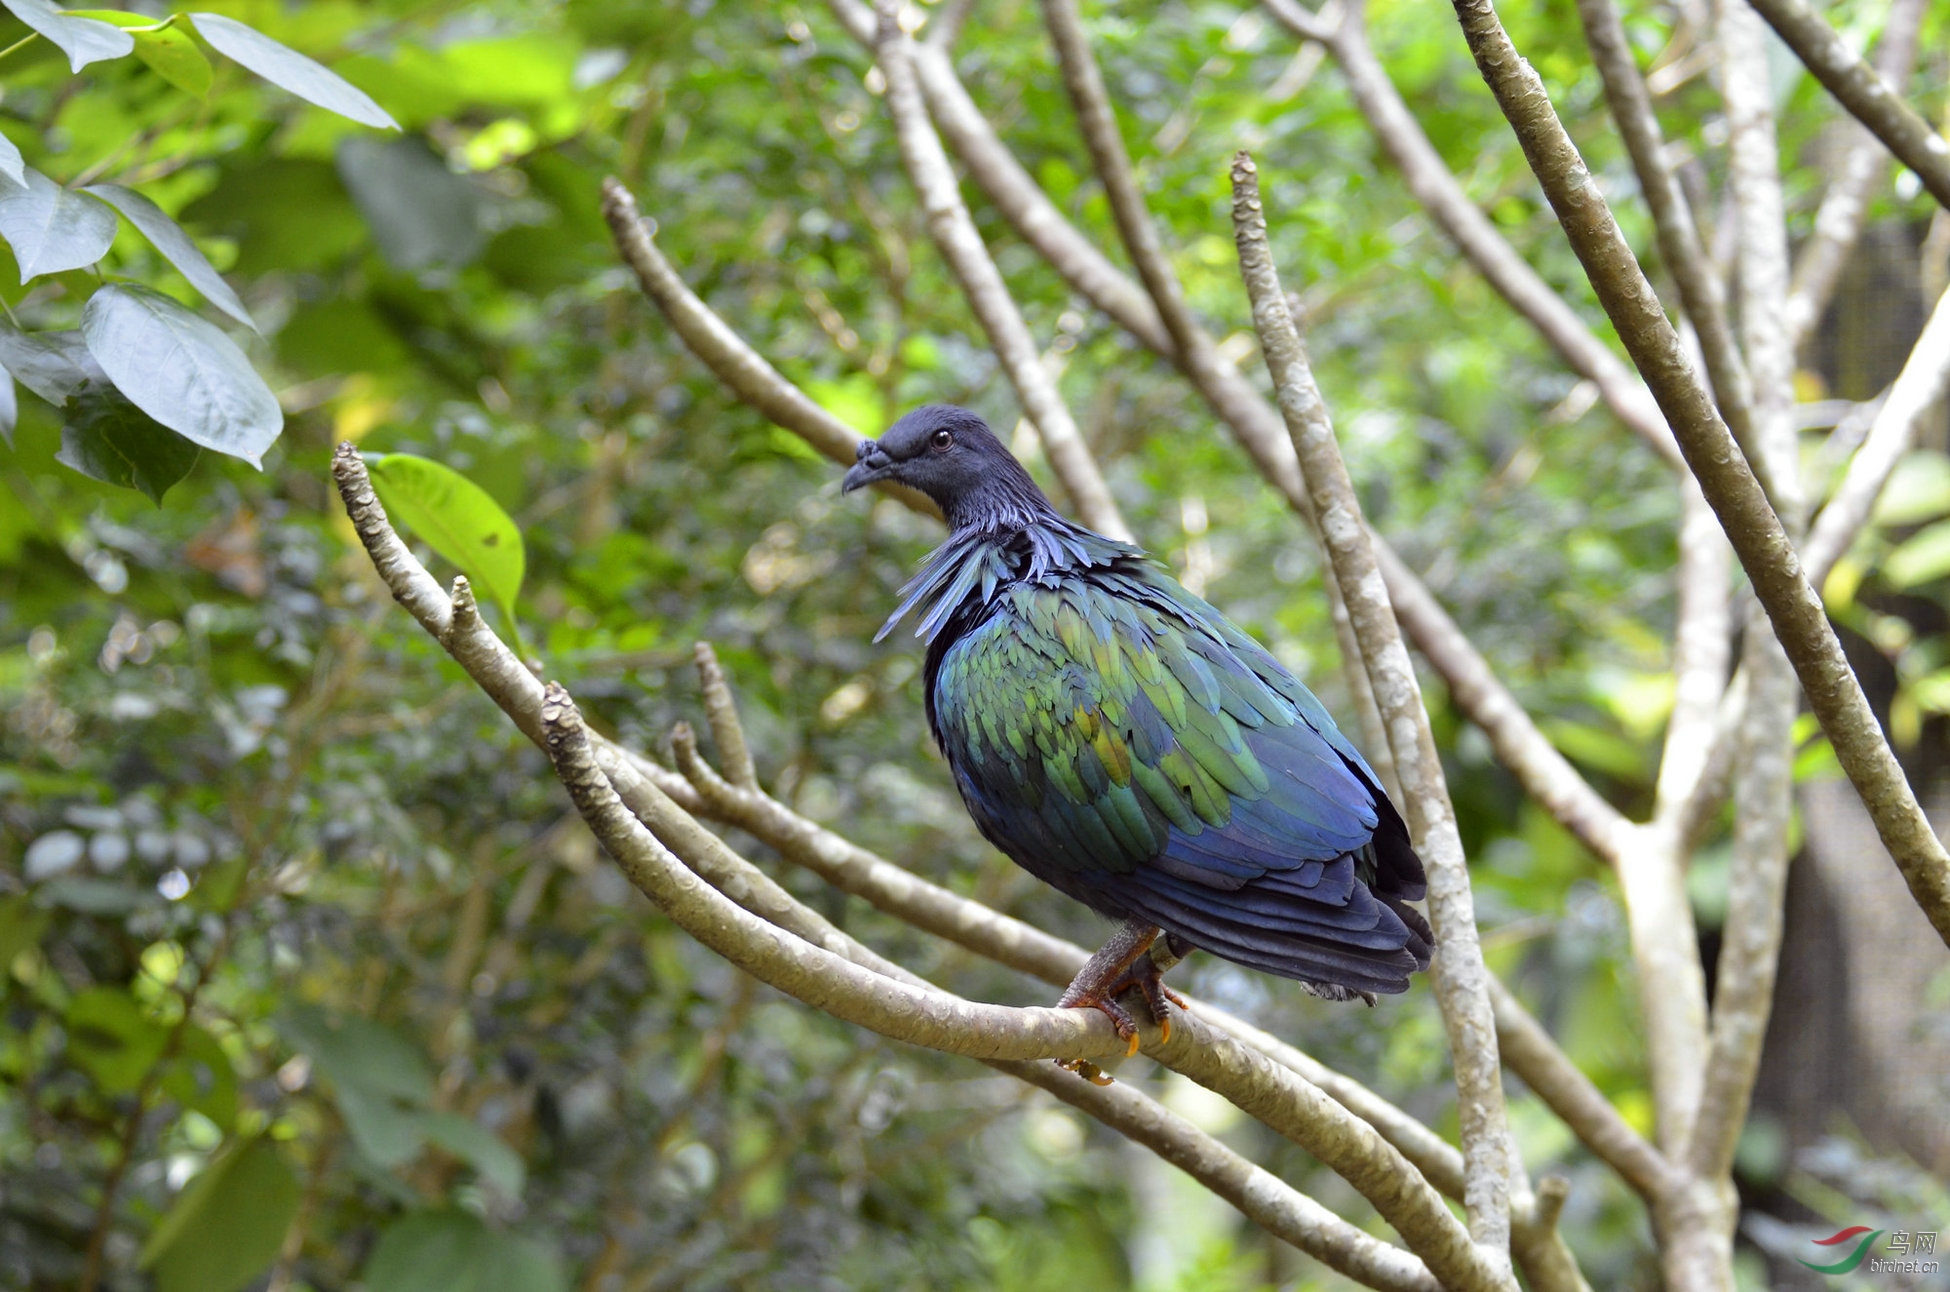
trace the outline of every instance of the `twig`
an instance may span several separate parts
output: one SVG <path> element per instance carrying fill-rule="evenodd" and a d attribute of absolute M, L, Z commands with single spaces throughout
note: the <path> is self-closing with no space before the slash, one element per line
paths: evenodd
<path fill-rule="evenodd" d="M 1671 1163 L 1627 1124 L 1610 1101 L 1555 1045 L 1541 1026 L 1506 986 L 1492 977 L 1489 989 L 1497 1021 L 1499 1044 L 1504 1061 L 1565 1122 L 1592 1153 L 1612 1167 L 1636 1191 L 1649 1200 L 1672 1186 L 1675 1171 Z"/>
<path fill-rule="evenodd" d="M 1050 463 L 1082 522 L 1118 540 L 1132 537 L 1001 276 L 964 205 L 952 168 L 928 117 L 914 69 L 914 43 L 898 26 L 892 7 L 883 7 L 874 49 L 887 83 L 885 98 L 894 123 L 903 161 L 922 205 L 933 240 L 955 276 L 1012 383 L 1026 415 L 1036 428 Z"/>
<path fill-rule="evenodd" d="M 1819 587 L 1867 520 L 1894 467 L 1909 450 L 1919 420 L 1950 388 L 1950 291 L 1940 297 L 1923 330 L 1832 498 L 1816 517 L 1803 552 L 1811 581 Z"/>
<path fill-rule="evenodd" d="M 1578 9 L 1593 60 L 1601 76 L 1610 110 L 1623 138 L 1655 225 L 1660 251 L 1677 286 L 1686 314 L 1692 320 L 1721 413 L 1751 462 L 1756 459 L 1751 418 L 1753 390 L 1745 362 L 1735 344 L 1721 284 L 1700 241 L 1690 206 L 1664 156 L 1665 144 L 1649 94 L 1631 50 L 1614 0 L 1578 0 Z M 1772 498 L 1773 489 L 1763 473 L 1762 482 Z"/>
<path fill-rule="evenodd" d="M 1681 512 L 1675 580 L 1675 629 L 1671 655 L 1675 693 L 1662 750 L 1654 799 L 1654 819 L 1676 812 L 1705 775 L 1711 760 L 1712 739 L 1719 707 L 1729 688 L 1731 551 L 1695 480 L 1688 474 L 1681 483 Z"/>
<path fill-rule="evenodd" d="M 1405 792 L 1405 816 L 1428 871 L 1430 908 L 1440 948 L 1432 970 L 1456 1072 L 1471 1237 L 1488 1259 L 1499 1262 L 1508 1279 L 1510 1158 L 1495 1031 L 1464 856 L 1439 758 L 1412 666 L 1395 621 L 1359 508 L 1268 247 L 1255 166 L 1244 152 L 1235 155 L 1232 170 L 1234 224 L 1242 274 L 1252 301 L 1254 321 L 1321 524 L 1327 554 L 1342 581 Z"/>
<path fill-rule="evenodd" d="M 1430 142 L 1370 47 L 1357 9 L 1352 9 L 1331 31 L 1319 32 L 1317 24 L 1299 25 L 1309 16 L 1296 0 L 1264 0 L 1274 17 L 1301 35 L 1324 42 L 1341 68 L 1357 107 L 1417 201 L 1491 286 L 1538 331 L 1576 373 L 1595 384 L 1608 409 L 1674 468 L 1681 464 L 1672 436 L 1658 407 L 1622 361 L 1590 330 L 1563 299 L 1523 259 L 1473 203 Z"/>
<path fill-rule="evenodd" d="M 1397 617 L 1436 672 L 1441 676 L 1458 708 L 1488 736 L 1498 757 L 1533 799 L 1604 862 L 1617 867 L 1636 827 L 1591 787 L 1545 737 L 1425 586 L 1410 576 L 1393 550 L 1378 544 L 1375 552 Z"/>
<path fill-rule="evenodd" d="M 1799 351 L 1825 310 L 1861 230 L 1871 190 L 1889 170 L 1888 156 L 1872 133 L 1846 117 L 1839 163 L 1831 162 L 1827 169 L 1834 175 L 1817 210 L 1811 234 L 1800 250 L 1792 277 L 1785 320 L 1792 344 Z M 1875 69 L 1887 84 L 1899 87 L 1907 84 L 1916 60 L 1918 34 L 1926 5 L 1925 0 L 1892 0 L 1873 59 Z"/>
<path fill-rule="evenodd" d="M 1894 156 L 1913 171 L 1941 205 L 1950 210 L 1950 145 L 1867 63 L 1851 49 L 1838 33 L 1802 0 L 1751 0 L 1754 9 L 1767 21 L 1829 92 L 1883 143 Z"/>
<path fill-rule="evenodd" d="M 757 788 L 757 780 L 752 759 L 724 672 L 710 644 L 701 640 L 695 644 L 694 653 L 708 720 L 726 776 L 732 785 L 749 789 Z"/>
<path fill-rule="evenodd" d="M 1685 357 L 1678 339 L 1535 74 L 1512 46 L 1490 0 L 1453 0 L 1478 66 L 1508 119 L 1618 333 L 1659 400 L 1709 503 L 1713 506 L 1841 762 L 1917 901 L 1945 941 L 1950 943 L 1950 859 L 1924 817 L 1829 624 L 1819 597 L 1808 583 L 1786 533 Z"/>
<path fill-rule="evenodd" d="M 1120 238 L 1169 337 L 1169 354 L 1188 379 L 1227 420 L 1249 420 L 1265 404 L 1224 357 L 1185 301 L 1182 286 L 1165 253 L 1150 212 L 1140 192 L 1100 72 L 1085 34 L 1075 0 L 1043 0 L 1044 15 L 1086 146 L 1105 189 Z M 1351 694 L 1362 722 L 1365 746 L 1386 789 L 1398 793 L 1397 776 L 1337 577 L 1331 566 L 1323 566 L 1323 580 Z M 1318 542 L 1318 521 L 1305 488 L 1296 491 L 1302 518 Z"/>

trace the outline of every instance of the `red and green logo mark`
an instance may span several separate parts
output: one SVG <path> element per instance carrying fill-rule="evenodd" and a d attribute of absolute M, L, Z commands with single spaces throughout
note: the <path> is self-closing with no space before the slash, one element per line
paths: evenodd
<path fill-rule="evenodd" d="M 1856 1243 L 1849 1254 L 1830 1264 L 1817 1264 L 1803 1259 L 1799 1262 L 1811 1270 L 1826 1275 L 1838 1275 L 1852 1272 L 1865 1260 L 1873 1243 L 1884 1231 L 1879 1229 L 1871 1231 L 1868 1226 L 1856 1225 L 1844 1229 L 1825 1239 L 1813 1240 L 1817 1246 L 1833 1248 L 1852 1242 Z"/>

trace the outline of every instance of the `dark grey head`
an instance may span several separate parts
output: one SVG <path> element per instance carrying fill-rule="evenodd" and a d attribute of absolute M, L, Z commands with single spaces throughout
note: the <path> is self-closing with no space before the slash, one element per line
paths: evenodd
<path fill-rule="evenodd" d="M 952 405 L 925 405 L 904 415 L 878 441 L 864 440 L 858 447 L 856 464 L 847 472 L 841 489 L 846 493 L 881 480 L 895 481 L 925 493 L 940 506 L 952 530 L 1004 527 L 1029 523 L 1054 511 L 1039 487 L 977 414 Z"/>

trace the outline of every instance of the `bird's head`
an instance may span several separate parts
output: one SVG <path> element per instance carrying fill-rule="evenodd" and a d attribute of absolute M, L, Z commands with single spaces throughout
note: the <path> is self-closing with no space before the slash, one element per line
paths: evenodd
<path fill-rule="evenodd" d="M 846 493 L 882 480 L 898 482 L 923 492 L 939 505 L 952 528 L 1003 523 L 1016 514 L 1050 509 L 1046 497 L 979 415 L 952 405 L 926 405 L 905 414 L 878 440 L 863 440 L 857 450 L 857 462 L 845 475 L 841 490 Z"/>

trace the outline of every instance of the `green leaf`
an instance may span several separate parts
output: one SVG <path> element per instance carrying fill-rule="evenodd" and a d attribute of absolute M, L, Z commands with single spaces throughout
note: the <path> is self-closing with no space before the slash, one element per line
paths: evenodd
<path fill-rule="evenodd" d="M 519 529 L 503 509 L 480 487 L 442 463 L 412 455 L 396 453 L 368 456 L 368 468 L 381 501 L 394 520 L 407 526 L 462 572 L 498 608 L 511 628 L 515 623 L 514 609 L 525 575 L 525 549 Z"/>
<path fill-rule="evenodd" d="M 4 442 L 10 450 L 14 447 L 13 433 L 18 421 L 18 401 L 13 378 L 0 367 L 0 442 Z"/>
<path fill-rule="evenodd" d="M 1911 451 L 1898 461 L 1873 509 L 1873 519 L 1878 525 L 1897 526 L 1916 524 L 1950 514 L 1950 458 L 1937 451 Z"/>
<path fill-rule="evenodd" d="M 83 191 L 100 197 L 126 217 L 191 284 L 217 308 L 255 331 L 256 324 L 237 296 L 184 230 L 152 201 L 138 192 L 113 184 L 87 186 Z"/>
<path fill-rule="evenodd" d="M 305 1054 L 342 1090 L 356 1088 L 363 1092 L 391 1097 L 418 1106 L 430 1105 L 434 1092 L 433 1076 L 420 1050 L 393 1030 L 361 1017 L 334 1019 L 318 1006 L 303 1005 L 291 1008 L 278 1019 L 279 1029 L 293 1049 Z"/>
<path fill-rule="evenodd" d="M 207 13 L 189 14 L 199 34 L 220 52 L 261 77 L 307 101 L 361 123 L 380 128 L 399 129 L 395 120 L 368 95 L 315 61 L 234 19 Z"/>
<path fill-rule="evenodd" d="M 226 1132 L 234 1129 L 239 1108 L 238 1081 L 230 1059 L 216 1038 L 201 1026 L 191 1023 L 186 1026 L 173 1054 L 164 1066 L 160 1084 L 164 1094 L 186 1108 L 201 1113 Z"/>
<path fill-rule="evenodd" d="M 381 1236 L 363 1273 L 367 1292 L 567 1292 L 568 1282 L 560 1256 L 551 1245 L 536 1239 L 491 1230 L 481 1219 L 467 1212 L 445 1209 L 411 1214 L 393 1225 Z"/>
<path fill-rule="evenodd" d="M 116 230 L 115 213 L 96 199 L 64 189 L 30 166 L 24 184 L 14 184 L 10 178 L 0 178 L 0 231 L 14 251 L 23 284 L 38 276 L 83 267 L 101 260 L 112 244 Z"/>
<path fill-rule="evenodd" d="M 4 974 L 21 952 L 37 945 L 52 917 L 52 913 L 39 907 L 28 896 L 20 895 L 0 900 L 0 976 Z"/>
<path fill-rule="evenodd" d="M 1892 588 L 1903 589 L 1950 574 L 1950 521 L 1940 521 L 1921 530 L 1891 551 L 1883 563 L 1882 572 L 1883 581 Z"/>
<path fill-rule="evenodd" d="M 106 383 L 107 379 L 88 352 L 85 340 L 78 330 L 25 333 L 0 320 L 0 362 L 20 383 L 51 404 L 59 406 L 91 382 Z"/>
<path fill-rule="evenodd" d="M 62 424 L 61 445 L 55 460 L 90 478 L 119 487 L 137 489 L 160 507 L 165 493 L 193 469 L 200 452 L 196 444 L 155 421 L 112 388 L 89 386 L 75 399 Z"/>
<path fill-rule="evenodd" d="M 227 1148 L 185 1189 L 152 1234 L 137 1260 L 140 1268 L 154 1270 L 158 1292 L 235 1292 L 255 1279 L 276 1259 L 300 1202 L 300 1183 L 271 1142 L 261 1138 Z"/>
<path fill-rule="evenodd" d="M 16 185 L 25 186 L 27 182 L 24 160 L 19 148 L 10 140 L 0 133 L 0 175 L 9 180 Z"/>
<path fill-rule="evenodd" d="M 262 455 L 282 430 L 283 416 L 276 399 L 236 345 L 222 331 L 164 295 L 145 288 L 116 283 L 96 291 L 82 311 L 82 331 L 92 355 L 113 382 L 141 410 L 198 445 L 239 458 L 261 469 Z"/>
<path fill-rule="evenodd" d="M 426 1142 L 426 1117 L 420 1109 L 405 1105 L 393 1096 L 342 1082 L 337 1084 L 337 1103 L 353 1143 L 361 1153 L 375 1165 L 387 1169 L 403 1165 L 416 1157 Z"/>
<path fill-rule="evenodd" d="M 397 270 L 412 271 L 436 265 L 462 266 L 475 260 L 486 243 L 483 195 L 470 179 L 455 174 L 418 139 L 385 140 L 350 138 L 341 141 L 336 158 L 340 176 L 372 231 L 384 259 Z"/>
<path fill-rule="evenodd" d="M 519 1198 L 525 1179 L 525 1165 L 520 1155 L 498 1137 L 472 1120 L 457 1113 L 443 1112 L 422 1117 L 421 1127 L 427 1139 L 470 1164 L 488 1184 L 510 1199 Z"/>
<path fill-rule="evenodd" d="M 123 988 L 100 985 L 83 991 L 70 1000 L 65 1017 L 68 1057 L 75 1066 L 86 1072 L 104 1094 L 115 1095 L 134 1091 L 159 1058 L 168 1038 L 168 1029 L 148 1016 Z"/>
<path fill-rule="evenodd" d="M 173 19 L 159 20 L 147 14 L 116 10 L 67 10 L 68 16 L 94 19 L 123 29 L 135 39 L 135 55 L 165 80 L 195 97 L 205 97 L 214 77 L 210 63 L 187 30 Z"/>
<path fill-rule="evenodd" d="M 29 27 L 58 47 L 68 56 L 72 71 L 77 73 L 91 63 L 126 56 L 134 47 L 134 39 L 115 26 L 92 19 L 65 15 L 48 0 L 0 0 L 1 4 Z"/>

